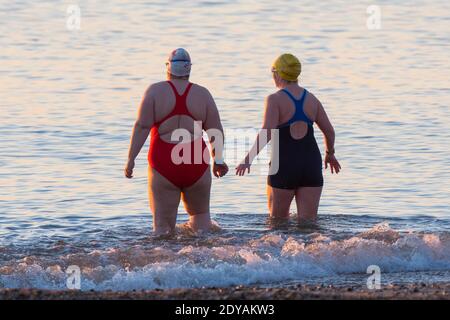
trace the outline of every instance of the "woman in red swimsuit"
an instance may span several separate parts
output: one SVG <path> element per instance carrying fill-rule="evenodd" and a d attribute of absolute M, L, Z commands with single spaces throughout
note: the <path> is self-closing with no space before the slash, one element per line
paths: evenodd
<path fill-rule="evenodd" d="M 149 195 L 150 205 L 153 215 L 154 233 L 159 234 L 173 233 L 175 227 L 178 208 L 181 198 L 190 218 L 189 224 L 194 231 L 203 230 L 211 229 L 210 209 L 209 205 L 210 201 L 211 175 L 209 163 L 209 151 L 202 137 L 203 129 L 207 132 L 210 142 L 215 141 L 211 145 L 213 161 L 213 174 L 217 177 L 222 177 L 227 173 L 228 168 L 222 159 L 223 131 L 217 107 L 209 91 L 205 88 L 189 82 L 191 63 L 189 55 L 186 50 L 180 48 L 171 52 L 167 64 L 167 73 L 168 81 L 152 84 L 148 89 L 142 101 L 130 144 L 129 157 L 125 170 L 125 176 L 131 179 L 135 160 L 150 133 L 151 133 L 150 147 L 148 155 L 149 167 Z"/>

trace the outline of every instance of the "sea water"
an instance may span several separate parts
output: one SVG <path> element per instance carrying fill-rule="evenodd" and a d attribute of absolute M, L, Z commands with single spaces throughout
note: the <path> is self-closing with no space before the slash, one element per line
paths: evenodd
<path fill-rule="evenodd" d="M 378 1 L 379 25 L 370 23 L 373 2 L 318 1 L 179 1 L 175 5 L 160 1 L 73 1 L 0 1 L 0 287 L 66 288 L 67 268 L 79 266 L 82 289 L 137 289 L 245 285 L 283 286 L 292 283 L 366 285 L 368 266 L 379 266 L 382 283 L 449 281 L 450 268 L 449 108 L 450 88 L 448 61 L 450 18 L 448 1 Z M 181 228 L 173 238 L 161 239 L 151 236 L 152 217 L 147 204 L 147 141 L 136 161 L 135 177 L 128 181 L 123 175 L 131 132 L 141 97 L 150 83 L 165 79 L 164 62 L 170 50 L 183 46 L 192 54 L 192 81 L 207 87 L 215 98 L 225 128 L 231 132 L 254 130 L 261 127 L 264 97 L 274 92 L 270 69 L 271 62 L 282 52 L 293 52 L 304 64 L 300 83 L 321 100 L 335 128 L 337 156 L 344 170 L 338 175 L 324 173 L 325 185 L 316 226 L 274 225 L 268 222 L 264 174 L 256 172 L 237 178 L 232 169 L 246 155 L 241 149 L 245 139 L 227 139 L 227 158 L 231 171 L 226 177 L 212 181 L 211 213 L 222 229 L 210 235 L 194 235 Z M 322 134 L 316 127 L 316 137 L 323 152 Z M 179 224 L 188 219 L 181 205 Z M 79 23 L 73 23 L 74 14 L 79 16 Z"/>

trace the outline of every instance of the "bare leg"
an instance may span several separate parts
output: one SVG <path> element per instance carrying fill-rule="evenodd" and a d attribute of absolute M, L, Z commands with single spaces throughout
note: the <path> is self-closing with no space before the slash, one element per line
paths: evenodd
<path fill-rule="evenodd" d="M 270 215 L 272 218 L 281 219 L 289 219 L 289 212 L 290 206 L 295 194 L 295 190 L 284 189 L 274 188 L 268 185 L 267 187 L 268 203 Z"/>
<path fill-rule="evenodd" d="M 189 224 L 194 231 L 209 231 L 212 227 L 210 216 L 210 203 L 211 177 L 211 173 L 209 168 L 198 181 L 193 185 L 182 190 L 182 198 L 184 206 L 190 217 Z"/>
<path fill-rule="evenodd" d="M 321 194 L 323 187 L 303 187 L 297 189 L 295 194 L 296 198 L 297 210 L 299 223 L 302 220 L 316 220 L 317 216 Z"/>
<path fill-rule="evenodd" d="M 155 170 L 149 166 L 148 175 L 149 175 L 148 182 L 148 188 L 150 207 L 153 214 L 153 225 L 155 235 L 160 235 L 174 232 L 175 230 L 177 214 L 180 198 L 181 191 L 169 181 Z"/>

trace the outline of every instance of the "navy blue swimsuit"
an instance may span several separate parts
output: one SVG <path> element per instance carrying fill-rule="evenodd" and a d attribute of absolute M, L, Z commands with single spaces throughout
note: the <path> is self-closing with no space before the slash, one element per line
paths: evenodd
<path fill-rule="evenodd" d="M 287 189 L 296 189 L 300 187 L 319 187 L 323 186 L 322 164 L 322 158 L 314 134 L 313 122 L 305 114 L 303 108 L 307 91 L 305 88 L 300 100 L 295 99 L 291 93 L 285 89 L 281 90 L 286 93 L 295 104 L 295 112 L 292 118 L 284 124 L 278 126 L 278 131 L 279 135 L 278 144 L 279 155 L 278 162 L 279 163 L 277 172 L 268 176 L 267 183 L 274 188 Z M 290 125 L 298 121 L 304 121 L 308 126 L 308 130 L 306 135 L 300 139 L 295 139 L 291 136 L 290 129 Z M 271 167 L 276 161 L 274 152 L 272 152 Z M 277 143 L 276 139 L 271 143 Z M 274 150 L 278 149 L 275 146 Z"/>

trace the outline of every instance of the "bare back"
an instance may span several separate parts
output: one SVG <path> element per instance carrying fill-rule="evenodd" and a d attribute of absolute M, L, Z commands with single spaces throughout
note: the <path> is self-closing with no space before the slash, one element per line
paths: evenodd
<path fill-rule="evenodd" d="M 278 91 L 272 95 L 273 100 L 276 104 L 278 108 L 278 122 L 277 126 L 287 122 L 291 119 L 295 112 L 295 106 L 293 102 L 286 93 L 282 91 Z M 320 102 L 318 100 L 315 96 L 311 94 L 307 94 L 305 98 L 304 107 L 304 111 L 306 115 L 311 121 L 315 122 L 316 120 Z M 300 139 L 306 135 L 308 128 L 305 122 L 298 121 L 292 124 L 290 129 L 292 137 L 296 139 Z M 304 92 L 304 88 L 296 85 L 288 88 L 289 92 L 297 99 L 300 99 Z"/>
<path fill-rule="evenodd" d="M 199 138 L 194 136 L 194 129 L 195 121 L 200 121 L 204 124 L 207 120 L 207 113 L 208 105 L 210 104 L 209 93 L 206 89 L 198 85 L 193 84 L 188 94 L 186 102 L 188 110 L 193 117 L 193 118 L 186 115 L 175 115 L 169 118 L 162 123 L 159 128 L 160 138 L 167 142 L 172 142 L 171 139 L 172 132 L 177 129 L 185 129 L 191 133 L 191 138 Z M 175 106 L 176 102 L 176 98 L 173 90 L 168 83 L 166 81 L 157 83 L 152 86 L 152 94 L 154 101 L 154 115 L 156 124 L 169 114 L 171 113 Z M 171 80 L 177 90 L 178 94 L 182 95 L 185 91 L 189 81 L 181 80 Z M 197 132 L 201 133 L 202 127 Z"/>

